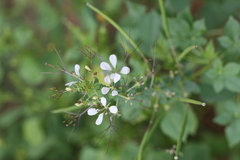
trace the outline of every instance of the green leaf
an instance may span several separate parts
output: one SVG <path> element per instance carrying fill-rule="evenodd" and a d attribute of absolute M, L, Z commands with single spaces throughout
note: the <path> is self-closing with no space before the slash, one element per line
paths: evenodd
<path fill-rule="evenodd" d="M 233 42 L 232 41 L 229 37 L 225 36 L 220 36 L 222 37 L 218 38 L 218 40 L 220 44 L 223 48 L 227 49 L 231 47 Z"/>
<path fill-rule="evenodd" d="M 185 82 L 184 80 L 184 85 L 183 85 L 185 90 L 189 95 L 193 93 L 199 93 L 200 92 L 200 88 L 196 83 L 192 81 L 186 80 Z"/>
<path fill-rule="evenodd" d="M 146 14 L 145 15 L 141 17 L 141 21 L 139 23 L 136 28 L 136 32 L 138 33 L 138 36 L 137 36 L 139 40 L 144 40 L 144 43 L 141 44 L 140 47 L 142 50 L 142 51 L 147 53 L 151 47 L 152 46 L 155 44 L 159 36 L 160 30 L 161 24 L 160 26 L 160 21 L 156 21 L 156 19 L 160 19 L 160 18 L 159 14 L 155 11 L 151 11 L 150 13 Z"/>
<path fill-rule="evenodd" d="M 224 30 L 225 28 L 225 31 L 226 35 L 230 37 L 232 40 L 233 41 L 237 41 L 239 39 L 240 33 L 240 27 L 239 22 L 235 20 L 232 16 L 230 16 L 226 24 Z"/>
<path fill-rule="evenodd" d="M 178 19 L 182 19 L 189 23 L 189 24 L 193 23 L 193 17 L 189 8 L 190 7 L 186 7 L 183 11 L 179 12 L 177 16 Z M 181 2 L 182 4 L 182 1 Z"/>
<path fill-rule="evenodd" d="M 138 101 L 132 100 L 125 102 L 124 100 L 120 100 L 118 106 L 122 106 L 120 108 L 121 112 L 121 116 L 125 121 L 129 121 L 129 122 L 133 121 L 137 119 L 141 112 L 140 106 L 140 102 Z"/>
<path fill-rule="evenodd" d="M 177 141 L 178 137 L 180 133 L 181 125 L 184 115 L 185 108 L 186 106 L 181 103 L 177 103 L 179 104 L 175 104 L 163 119 L 160 125 L 161 128 L 164 133 L 172 139 Z M 182 141 L 186 141 L 188 135 L 190 134 L 194 134 L 196 130 L 197 126 L 197 119 L 193 111 L 189 107 L 188 117 L 186 126 Z"/>
<path fill-rule="evenodd" d="M 214 103 L 229 99 L 235 96 L 235 93 L 231 92 L 227 90 L 222 90 L 220 93 L 216 94 L 216 93 L 210 85 L 201 85 L 200 88 L 201 86 L 201 91 L 200 96 L 202 100 L 208 104 L 209 103 Z"/>
<path fill-rule="evenodd" d="M 134 3 L 130 1 L 126 1 L 126 4 L 129 14 L 130 17 L 129 17 L 131 21 L 128 21 L 128 23 L 133 24 L 135 24 L 139 22 L 139 20 L 140 22 L 143 14 L 144 16 L 146 9 L 146 7 L 142 5 L 135 3 Z"/>
<path fill-rule="evenodd" d="M 226 111 L 232 114 L 234 119 L 234 117 L 239 117 L 240 115 L 240 104 L 237 104 L 232 101 L 228 100 L 230 101 L 228 101 L 225 103 L 225 107 Z"/>
<path fill-rule="evenodd" d="M 216 55 L 214 46 L 212 41 L 209 41 L 209 42 L 206 47 L 205 50 L 205 52 L 203 54 L 204 57 L 208 59 L 211 59 L 215 57 Z"/>
<path fill-rule="evenodd" d="M 234 76 L 238 74 L 240 70 L 240 65 L 234 62 L 230 62 L 224 66 L 223 71 L 224 77 L 228 78 L 226 77 L 230 76 Z"/>
<path fill-rule="evenodd" d="M 215 80 L 221 76 L 222 72 L 222 61 L 218 58 L 217 57 L 213 63 L 213 67 L 207 71 L 205 75 L 207 75 L 205 76 L 211 80 Z"/>
<path fill-rule="evenodd" d="M 235 76 L 229 76 L 229 78 L 228 76 L 226 80 L 225 78 L 224 84 L 226 88 L 233 92 L 240 92 L 240 78 L 239 78 Z"/>
<path fill-rule="evenodd" d="M 219 73 L 223 72 L 222 71 L 222 61 L 218 58 L 217 57 L 213 64 L 213 68 Z"/>
<path fill-rule="evenodd" d="M 224 87 L 223 79 L 220 77 L 216 79 L 215 80 L 213 83 L 213 87 L 215 92 L 218 93 L 221 91 L 222 91 L 222 90 Z"/>
<path fill-rule="evenodd" d="M 224 112 L 220 114 L 216 117 L 215 117 L 213 121 L 218 124 L 221 125 L 226 125 L 230 122 L 232 118 L 232 114 L 228 112 Z"/>
<path fill-rule="evenodd" d="M 230 124 L 230 125 L 226 127 L 225 131 L 226 135 L 229 145 L 230 148 L 231 146 L 231 148 L 235 146 L 240 143 L 240 118 L 239 118 L 235 120 Z"/>
<path fill-rule="evenodd" d="M 200 35 L 204 33 L 206 31 L 205 20 L 203 19 L 202 19 L 195 21 L 193 24 L 193 31 L 196 35 Z"/>

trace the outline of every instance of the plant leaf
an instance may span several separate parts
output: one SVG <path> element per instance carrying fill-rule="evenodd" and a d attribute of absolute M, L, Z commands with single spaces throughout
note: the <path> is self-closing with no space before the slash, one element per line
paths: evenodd
<path fill-rule="evenodd" d="M 230 125 L 226 127 L 225 131 L 226 135 L 229 145 L 230 148 L 231 146 L 231 148 L 240 143 L 240 118 L 239 118 L 235 120 L 230 124 Z"/>

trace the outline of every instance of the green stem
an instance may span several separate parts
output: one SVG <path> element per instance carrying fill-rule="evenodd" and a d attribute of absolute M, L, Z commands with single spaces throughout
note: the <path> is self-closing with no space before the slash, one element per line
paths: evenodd
<path fill-rule="evenodd" d="M 198 71 L 193 74 L 189 79 L 193 79 L 201 75 L 207 71 L 207 69 L 208 71 L 210 67 L 211 69 L 212 63 L 211 61 L 210 63 L 209 63 L 202 68 Z"/>
<path fill-rule="evenodd" d="M 156 129 L 164 115 L 165 115 L 165 111 L 163 109 L 161 113 L 159 116 L 158 116 L 153 125 L 151 128 L 149 126 L 147 129 L 141 142 L 138 153 L 138 157 L 137 160 L 142 160 L 142 156 L 143 150 L 146 144 L 150 138 L 154 131 Z"/>
<path fill-rule="evenodd" d="M 180 69 L 180 65 L 177 60 L 177 56 L 176 51 L 173 44 L 171 40 L 170 32 L 168 26 L 167 19 L 164 6 L 163 0 L 158 0 L 161 13 L 162 21 L 165 34 L 167 38 L 168 42 L 170 46 L 171 51 L 173 58 L 173 59 L 175 62 L 177 66 L 179 72 L 181 75 L 182 71 Z"/>
<path fill-rule="evenodd" d="M 164 6 L 163 0 L 159 0 L 159 2 L 158 0 L 159 4 L 162 16 L 162 19 L 164 31 L 166 35 L 167 39 L 170 39 L 170 36 L 168 28 L 167 20 Z"/>
<path fill-rule="evenodd" d="M 86 3 L 86 7 L 87 6 L 94 11 L 100 15 L 111 24 L 127 39 L 128 39 L 131 44 L 140 54 L 142 58 L 148 67 L 148 62 L 148 61 L 142 52 L 137 45 L 126 33 L 122 28 L 109 17 L 102 12 L 101 11 L 90 4 L 88 3 Z M 149 68 L 148 69 L 148 71 L 150 71 Z"/>
<path fill-rule="evenodd" d="M 188 115 L 188 111 L 189 107 L 187 105 L 184 117 L 182 123 L 180 133 L 178 138 L 176 151 L 175 156 L 178 157 L 181 147 L 182 143 L 182 140 L 184 133 L 187 121 Z"/>
<path fill-rule="evenodd" d="M 65 111 L 69 111 L 67 112 L 75 110 L 81 108 L 78 106 L 73 106 L 64 108 L 60 109 L 57 109 L 50 112 L 56 114 L 57 113 L 61 113 Z"/>
<path fill-rule="evenodd" d="M 187 48 L 177 57 L 177 62 L 180 62 L 191 50 L 197 48 L 197 46 L 191 46 Z"/>

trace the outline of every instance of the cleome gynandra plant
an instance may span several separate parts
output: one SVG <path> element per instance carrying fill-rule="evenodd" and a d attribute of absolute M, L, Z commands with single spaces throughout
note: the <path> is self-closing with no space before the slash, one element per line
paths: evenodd
<path fill-rule="evenodd" d="M 110 124 L 108 128 L 114 128 L 114 122 L 117 117 L 121 116 L 121 112 L 118 106 L 120 102 L 132 104 L 132 100 L 133 101 L 143 102 L 143 100 L 135 98 L 137 95 L 142 93 L 140 86 L 144 85 L 146 77 L 140 77 L 142 78 L 134 77 L 132 80 L 128 78 L 131 73 L 131 69 L 127 66 L 125 64 L 128 59 L 136 53 L 127 54 L 127 51 L 123 63 L 118 63 L 118 59 L 116 55 L 112 53 L 109 57 L 109 60 L 102 60 L 102 57 L 94 52 L 90 52 L 90 47 L 84 47 L 89 54 L 84 53 L 85 57 L 89 58 L 92 65 L 94 57 L 98 57 L 102 62 L 98 65 L 93 65 L 98 67 L 96 68 L 90 67 L 86 65 L 84 68 L 91 75 L 91 79 L 87 78 L 81 72 L 81 65 L 77 64 L 73 67 L 75 71 L 67 71 L 65 67 L 61 68 L 55 66 L 47 63 L 45 64 L 49 66 L 57 69 L 66 74 L 73 77 L 75 80 L 72 81 L 65 84 L 66 87 L 64 91 L 56 89 L 55 87 L 50 89 L 57 92 L 49 97 L 57 96 L 57 100 L 63 93 L 76 93 L 80 96 L 76 101 L 75 106 L 56 111 L 58 111 L 67 113 L 70 116 L 66 116 L 67 120 L 62 122 L 68 126 L 72 125 L 75 126 L 78 119 L 85 114 L 97 117 L 95 123 L 95 124 L 100 126 L 106 116 Z M 77 113 L 69 112 L 77 109 Z M 152 71 L 147 77 L 154 72 Z M 100 70 L 100 72 L 95 72 Z"/>
<path fill-rule="evenodd" d="M 73 93 L 78 95 L 74 106 L 58 110 L 53 111 L 54 113 L 63 112 L 69 114 L 64 122 L 68 126 L 72 125 L 74 126 L 83 115 L 96 116 L 95 125 L 101 125 L 104 120 L 109 120 L 109 125 L 106 129 L 110 135 L 114 134 L 116 118 L 121 118 L 128 121 L 135 120 L 139 117 L 138 122 L 145 118 L 150 122 L 143 136 L 138 152 L 137 159 L 141 160 L 144 150 L 144 148 L 155 130 L 159 125 L 164 133 L 176 141 L 176 147 L 167 151 L 173 154 L 175 160 L 181 155 L 181 148 L 182 142 L 186 141 L 188 135 L 195 132 L 197 123 L 196 117 L 190 105 L 190 104 L 204 106 L 207 104 L 190 98 L 191 93 L 198 89 L 195 84 L 190 82 L 186 77 L 183 71 L 181 61 L 190 51 L 198 47 L 194 45 L 185 48 L 182 52 L 177 55 L 176 50 L 172 47 L 172 60 L 171 62 L 174 68 L 166 72 L 170 73 L 166 76 L 155 76 L 155 72 L 161 73 L 161 67 L 157 66 L 155 55 L 151 56 L 152 62 L 147 58 L 132 39 L 112 20 L 96 8 L 88 3 L 86 5 L 104 18 L 116 28 L 122 36 L 129 40 L 128 42 L 136 49 L 129 53 L 124 49 L 125 56 L 117 57 L 117 54 L 111 54 L 108 59 L 104 59 L 100 54 L 98 54 L 89 47 L 85 47 L 87 52 L 82 53 L 90 60 L 89 66 L 84 66 L 77 64 L 71 68 L 75 71 L 67 71 L 63 64 L 62 68 L 46 63 L 46 65 L 55 68 L 68 75 L 74 78 L 74 81 L 66 82 L 64 91 L 52 88 L 56 93 L 51 96 L 59 97 L 64 93 Z M 138 70 L 135 66 L 128 63 L 133 57 L 140 61 L 142 66 L 146 70 L 145 75 L 136 74 L 131 76 L 131 71 Z M 165 28 L 169 44 L 172 44 L 167 28 Z M 81 73 L 86 73 L 91 75 L 91 79 L 86 75 Z M 163 23 L 166 24 L 166 20 L 163 16 Z"/>

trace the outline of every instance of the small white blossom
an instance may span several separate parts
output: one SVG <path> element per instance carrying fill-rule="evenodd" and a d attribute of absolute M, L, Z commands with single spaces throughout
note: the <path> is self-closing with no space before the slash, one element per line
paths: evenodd
<path fill-rule="evenodd" d="M 109 56 L 109 60 L 111 64 L 114 67 L 112 68 L 108 63 L 104 62 L 101 62 L 100 67 L 103 70 L 109 71 L 113 71 L 114 73 L 111 73 L 110 77 L 108 74 L 104 79 L 104 81 L 109 84 L 111 83 L 111 78 L 115 84 L 116 83 L 121 79 L 121 75 L 116 72 L 116 70 L 117 58 L 115 54 L 113 54 Z M 130 72 L 130 68 L 125 66 L 125 67 L 122 68 L 120 72 L 122 74 L 128 74 Z M 113 70 L 114 68 L 114 71 Z"/>
<path fill-rule="evenodd" d="M 80 65 L 76 64 L 75 67 L 75 72 L 78 77 L 82 77 L 81 76 L 79 72 L 80 68 Z"/>
<path fill-rule="evenodd" d="M 102 94 L 106 95 L 111 89 L 107 87 L 103 87 L 101 90 Z M 112 96 L 114 96 L 118 95 L 118 92 L 116 90 L 112 90 Z"/>
<path fill-rule="evenodd" d="M 75 69 L 74 67 L 75 71 L 75 74 L 79 77 L 81 77 L 80 72 L 79 74 L 80 66 L 81 65 L 75 64 Z M 66 83 L 65 86 L 69 86 L 69 87 L 76 83 L 78 83 L 78 81 L 71 81 L 73 82 Z"/>
<path fill-rule="evenodd" d="M 91 116 L 95 115 L 101 111 L 100 109 L 91 108 L 89 109 L 88 109 L 87 113 L 90 117 Z M 100 125 L 102 123 L 104 114 L 105 112 L 101 113 L 98 115 L 97 121 L 96 119 L 95 123 L 96 125 Z M 118 112 L 118 108 L 115 106 L 110 106 L 108 109 L 110 112 L 110 113 L 115 114 Z M 105 97 L 101 97 L 100 100 L 101 104 L 105 107 L 106 107 L 107 103 L 107 102 Z M 106 109 L 108 108 L 105 108 L 105 111 Z"/>
<path fill-rule="evenodd" d="M 99 115 L 95 123 L 96 125 L 100 125 L 102 123 L 103 119 L 103 117 L 104 113 L 103 113 L 99 114 Z"/>
<path fill-rule="evenodd" d="M 87 111 L 88 115 L 93 116 L 91 115 L 96 115 L 100 110 L 99 109 L 91 108 Z"/>
<path fill-rule="evenodd" d="M 118 112 L 118 108 L 115 106 L 111 106 L 110 105 L 109 110 L 112 114 L 116 114 Z M 106 107 L 107 102 L 105 97 L 101 97 L 100 100 L 103 106 Z"/>
<path fill-rule="evenodd" d="M 73 82 L 66 83 L 65 86 L 69 86 L 69 87 L 76 83 L 78 83 L 78 81 L 71 81 Z"/>

